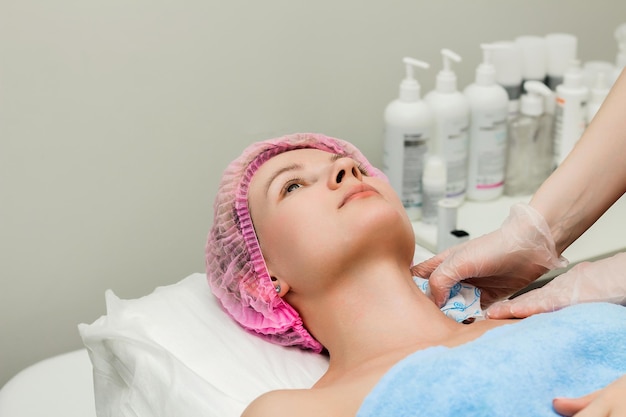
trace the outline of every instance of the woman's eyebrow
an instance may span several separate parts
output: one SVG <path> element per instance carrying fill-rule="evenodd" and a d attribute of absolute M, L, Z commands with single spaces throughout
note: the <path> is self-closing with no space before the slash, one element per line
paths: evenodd
<path fill-rule="evenodd" d="M 298 170 L 303 168 L 302 164 L 295 163 L 283 167 L 277 170 L 271 175 L 266 184 L 265 190 L 265 194 L 267 195 L 269 191 L 269 189 L 274 180 L 279 176 L 286 172 Z"/>

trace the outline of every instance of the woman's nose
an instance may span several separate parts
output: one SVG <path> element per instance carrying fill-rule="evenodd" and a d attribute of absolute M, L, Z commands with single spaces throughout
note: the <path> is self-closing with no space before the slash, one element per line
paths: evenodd
<path fill-rule="evenodd" d="M 336 160 L 332 167 L 331 173 L 329 179 L 331 187 L 335 188 L 339 186 L 343 183 L 347 181 L 351 178 L 362 182 L 362 174 L 358 167 L 356 162 L 351 158 L 343 157 Z"/>

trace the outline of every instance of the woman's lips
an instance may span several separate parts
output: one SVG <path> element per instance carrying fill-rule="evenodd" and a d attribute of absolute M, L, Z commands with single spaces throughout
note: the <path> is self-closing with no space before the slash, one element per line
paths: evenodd
<path fill-rule="evenodd" d="M 361 183 L 361 184 L 354 186 L 346 193 L 339 206 L 340 209 L 342 207 L 350 201 L 358 198 L 370 196 L 375 194 L 379 195 L 378 191 L 373 187 L 367 184 Z"/>

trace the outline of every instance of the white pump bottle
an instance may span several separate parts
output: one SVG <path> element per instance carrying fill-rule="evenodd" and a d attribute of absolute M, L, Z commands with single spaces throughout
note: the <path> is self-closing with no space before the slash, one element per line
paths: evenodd
<path fill-rule="evenodd" d="M 608 95 L 610 91 L 610 87 L 607 82 L 605 73 L 601 72 L 597 72 L 596 79 L 594 85 L 590 89 L 589 96 L 589 100 L 586 107 L 586 117 L 585 122 L 587 126 L 591 123 L 591 121 Z"/>
<path fill-rule="evenodd" d="M 519 115 L 520 99 L 522 92 L 522 53 L 518 43 L 511 41 L 499 41 L 494 44 L 503 47 L 492 50 L 491 59 L 496 71 L 496 82 L 506 89 L 509 99 L 509 112 L 508 119 L 511 120 Z"/>
<path fill-rule="evenodd" d="M 497 198 L 502 195 L 504 183 L 507 141 L 508 96 L 506 90 L 500 85 L 495 82 L 495 68 L 490 59 L 490 52 L 494 49 L 502 47 L 495 44 L 482 44 L 483 56 L 483 62 L 477 67 L 475 82 L 465 88 L 464 93 L 469 100 L 470 110 L 470 124 L 468 174 L 467 198 L 476 201 L 485 201 Z"/>
<path fill-rule="evenodd" d="M 435 119 L 435 128 L 430 154 L 437 155 L 444 159 L 446 167 L 446 198 L 453 199 L 459 202 L 464 201 L 467 185 L 467 170 L 469 145 L 468 141 L 469 133 L 470 109 L 467 97 L 457 90 L 457 76 L 451 69 L 451 61 L 460 62 L 461 57 L 449 49 L 441 49 L 443 60 L 443 68 L 437 75 L 435 89 L 427 94 L 424 99 L 433 111 Z"/>
<path fill-rule="evenodd" d="M 583 82 L 583 74 L 578 60 L 573 60 L 570 68 L 566 71 L 563 83 L 557 86 L 556 95 L 556 105 L 554 144 L 554 148 L 555 166 L 560 165 L 567 156 L 584 132 L 586 125 L 586 104 L 589 97 L 589 90 Z"/>
<path fill-rule="evenodd" d="M 420 85 L 414 77 L 413 71 L 415 67 L 429 68 L 429 64 L 406 56 L 403 60 L 406 68 L 406 76 L 400 85 L 398 99 L 394 100 L 387 105 L 384 113 L 385 127 L 385 133 L 383 163 L 383 170 L 394 189 L 400 197 L 411 221 L 420 220 L 423 194 L 422 187 L 422 180 L 424 160 L 432 133 L 434 120 L 432 111 L 420 96 Z"/>

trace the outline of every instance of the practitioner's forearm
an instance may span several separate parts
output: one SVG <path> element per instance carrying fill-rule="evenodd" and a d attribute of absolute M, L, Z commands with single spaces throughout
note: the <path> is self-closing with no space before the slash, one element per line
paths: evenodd
<path fill-rule="evenodd" d="M 530 204 L 542 214 L 548 223 L 556 243 L 557 252 L 561 253 L 599 218 L 626 190 L 626 71 L 623 71 L 593 121 L 565 160 L 558 168 L 544 183 L 535 194 Z"/>

